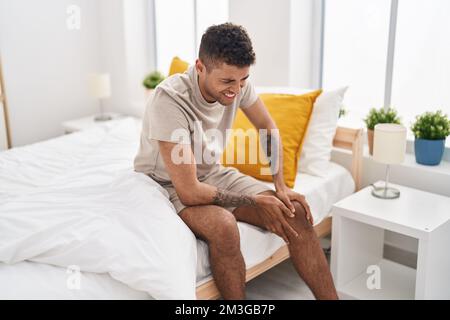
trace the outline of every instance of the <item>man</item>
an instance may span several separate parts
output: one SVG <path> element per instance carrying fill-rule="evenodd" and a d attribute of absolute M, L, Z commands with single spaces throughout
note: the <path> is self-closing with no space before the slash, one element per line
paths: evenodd
<path fill-rule="evenodd" d="M 288 243 L 291 259 L 297 271 L 310 288 L 317 299 L 336 299 L 337 295 L 325 256 L 312 226 L 313 220 L 304 197 L 285 186 L 282 170 L 277 170 L 282 160 L 282 148 L 276 126 L 261 100 L 256 95 L 253 87 L 248 81 L 250 66 L 255 62 L 255 56 L 249 36 L 243 28 L 229 23 L 208 28 L 202 38 L 197 61 L 186 73 L 169 77 L 157 87 L 152 103 L 148 105 L 144 118 L 140 148 L 135 160 L 135 169 L 148 175 L 163 186 L 169 193 L 170 199 L 179 215 L 197 237 L 208 243 L 212 273 L 218 289 L 224 299 L 245 299 L 245 265 L 240 249 L 240 242 L 237 221 L 243 221 L 273 232 L 281 237 Z M 217 147 L 205 134 L 208 130 L 215 129 L 222 133 L 231 127 L 237 107 L 240 107 L 256 129 L 266 129 L 269 133 L 268 141 L 273 141 L 276 145 L 267 146 L 267 155 L 270 160 L 276 193 L 259 181 L 232 168 L 226 168 L 215 162 L 205 161 L 194 151 L 200 149 L 200 155 L 215 153 Z M 187 132 L 187 139 L 180 139 L 176 132 Z M 180 156 L 187 161 L 179 161 Z M 270 150 L 276 150 L 272 156 Z"/>

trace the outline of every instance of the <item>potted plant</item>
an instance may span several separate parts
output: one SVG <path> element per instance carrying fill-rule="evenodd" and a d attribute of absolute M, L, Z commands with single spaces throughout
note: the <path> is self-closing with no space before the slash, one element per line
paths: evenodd
<path fill-rule="evenodd" d="M 388 123 L 401 124 L 400 118 L 397 113 L 397 111 L 393 108 L 389 108 L 385 110 L 384 108 L 377 109 L 371 108 L 367 116 L 363 120 L 365 121 L 367 128 L 367 135 L 368 139 L 369 151 L 370 155 L 373 155 L 373 144 L 374 128 L 376 124 L 381 123 Z"/>
<path fill-rule="evenodd" d="M 155 89 L 157 85 L 165 79 L 165 78 L 161 72 L 157 71 L 153 71 L 144 78 L 143 82 L 143 86 L 147 89 L 148 93 L 150 93 Z"/>
<path fill-rule="evenodd" d="M 437 165 L 441 162 L 444 150 L 446 137 L 450 134 L 450 121 L 446 115 L 442 114 L 441 110 L 434 112 L 426 112 L 421 115 L 416 116 L 416 121 L 412 124 L 411 129 L 415 137 L 414 147 L 415 151 L 416 162 L 425 165 Z"/>

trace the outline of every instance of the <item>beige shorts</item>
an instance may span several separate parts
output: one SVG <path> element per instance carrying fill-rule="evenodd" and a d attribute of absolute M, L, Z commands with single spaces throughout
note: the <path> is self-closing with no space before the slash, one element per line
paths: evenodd
<path fill-rule="evenodd" d="M 223 189 L 241 194 L 251 195 L 255 195 L 265 191 L 273 190 L 272 188 L 260 181 L 250 176 L 243 174 L 236 169 L 231 167 L 225 167 L 221 166 L 216 170 L 215 170 L 206 176 L 206 178 L 200 181 Z M 173 185 L 162 185 L 169 193 L 170 200 L 173 204 L 178 215 L 186 206 L 180 200 Z M 225 207 L 228 211 L 232 212 L 237 207 Z"/>

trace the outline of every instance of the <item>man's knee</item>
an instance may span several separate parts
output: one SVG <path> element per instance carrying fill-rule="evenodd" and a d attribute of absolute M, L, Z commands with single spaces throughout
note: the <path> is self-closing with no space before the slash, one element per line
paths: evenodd
<path fill-rule="evenodd" d="M 307 218 L 307 214 L 306 210 L 303 205 L 299 202 L 294 200 L 292 203 L 294 205 L 295 211 L 295 216 L 293 219 L 295 223 L 296 226 L 301 228 L 305 230 L 313 230 L 313 228 Z"/>
<path fill-rule="evenodd" d="M 194 233 L 210 245 L 222 251 L 233 251 L 240 248 L 240 240 L 236 217 L 227 210 L 219 206 L 211 205 L 207 205 L 205 206 L 194 206 L 184 209 L 181 214 L 183 219 L 191 229 L 195 228 Z M 193 222 L 192 219 L 198 220 Z"/>
<path fill-rule="evenodd" d="M 212 230 L 210 239 L 208 239 L 209 245 L 221 251 L 230 253 L 236 251 L 240 249 L 240 240 L 239 231 L 236 218 L 233 214 L 225 209 L 221 208 L 223 210 L 218 210 L 217 213 L 214 230 Z"/>

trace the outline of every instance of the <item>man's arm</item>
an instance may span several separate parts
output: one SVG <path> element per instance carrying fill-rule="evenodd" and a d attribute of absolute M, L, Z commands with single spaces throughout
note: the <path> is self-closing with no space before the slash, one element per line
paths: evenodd
<path fill-rule="evenodd" d="M 158 141 L 161 153 L 167 170 L 181 202 L 187 206 L 205 205 L 212 204 L 224 207 L 230 206 L 235 207 L 247 205 L 257 207 L 266 213 L 264 221 L 267 229 L 281 235 L 287 243 L 289 241 L 286 232 L 291 232 L 294 236 L 298 236 L 297 232 L 293 229 L 285 219 L 285 215 L 291 217 L 293 216 L 292 212 L 288 209 L 284 203 L 276 197 L 267 195 L 244 195 L 229 191 L 201 182 L 197 179 L 195 158 L 192 152 L 190 145 L 181 145 L 169 142 Z M 172 155 L 174 150 L 177 157 L 180 156 L 180 151 L 187 154 L 188 163 L 174 163 Z M 182 153 L 180 157 L 186 159 Z"/>
<path fill-rule="evenodd" d="M 255 196 L 244 195 L 229 191 L 198 181 L 196 173 L 196 165 L 195 158 L 189 145 L 179 145 L 175 143 L 159 141 L 160 151 L 167 170 L 181 202 L 185 205 L 189 206 L 200 205 L 215 204 L 221 206 L 241 206 L 245 205 L 252 206 L 256 205 Z M 182 154 L 176 153 L 184 159 L 189 159 L 188 163 L 184 163 L 178 164 L 174 163 L 172 156 L 172 151 L 176 146 L 178 152 L 180 149 Z"/>
<path fill-rule="evenodd" d="M 262 146 L 268 159 L 269 159 L 271 171 L 273 178 L 274 184 L 277 190 L 285 187 L 285 184 L 282 167 L 283 161 L 283 153 L 281 137 L 279 135 L 277 126 L 259 97 L 254 104 L 244 109 L 242 109 L 244 113 L 257 130 L 262 129 L 267 130 L 267 137 L 266 141 L 261 140 L 262 142 Z"/>
<path fill-rule="evenodd" d="M 313 224 L 313 218 L 308 204 L 304 196 L 295 192 L 286 186 L 285 183 L 283 173 L 283 151 L 281 138 L 276 125 L 260 98 L 258 98 L 254 104 L 246 108 L 242 109 L 244 113 L 253 125 L 258 129 L 267 129 L 267 142 L 261 144 L 270 162 L 270 166 L 276 191 L 277 196 L 293 213 L 295 210 L 290 200 L 295 200 L 301 203 L 304 207 L 307 214 L 307 217 L 311 224 Z"/>

